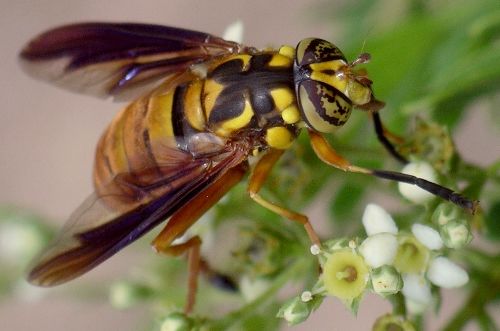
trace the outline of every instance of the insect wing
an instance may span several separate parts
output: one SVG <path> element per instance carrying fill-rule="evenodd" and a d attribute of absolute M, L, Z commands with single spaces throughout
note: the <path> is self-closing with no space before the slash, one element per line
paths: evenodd
<path fill-rule="evenodd" d="M 245 158 L 241 152 L 235 149 L 226 151 L 225 155 L 215 155 L 208 157 L 193 158 L 191 154 L 173 149 L 171 155 L 177 155 L 174 161 L 171 157 L 170 163 L 162 167 L 153 169 L 156 172 L 161 171 L 165 174 L 146 186 L 138 187 L 126 181 L 126 177 L 141 178 L 139 174 L 116 176 L 110 183 L 100 188 L 91 196 L 73 213 L 55 242 L 40 256 L 28 277 L 29 281 L 39 286 L 52 286 L 66 282 L 90 270 L 165 220 L 203 189 L 211 185 L 231 168 L 243 162 Z M 151 169 L 146 169 L 144 176 L 151 177 Z"/>
<path fill-rule="evenodd" d="M 82 23 L 63 26 L 48 31 L 40 35 L 27 44 L 20 54 L 22 65 L 30 75 L 67 89 L 78 92 L 103 97 L 111 96 L 115 99 L 130 100 L 153 88 L 159 81 L 167 78 L 172 74 L 184 71 L 192 65 L 206 61 L 213 57 L 238 52 L 243 49 L 241 45 L 205 33 L 166 26 L 134 23 Z"/>

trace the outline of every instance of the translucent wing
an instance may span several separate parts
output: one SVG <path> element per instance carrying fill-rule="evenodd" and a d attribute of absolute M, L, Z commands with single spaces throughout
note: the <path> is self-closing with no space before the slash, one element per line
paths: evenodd
<path fill-rule="evenodd" d="M 53 286 L 70 280 L 90 270 L 150 230 L 189 202 L 198 192 L 212 184 L 231 168 L 243 162 L 247 156 L 240 149 L 221 146 L 222 150 L 218 154 L 211 151 L 205 155 L 199 154 L 195 156 L 190 152 L 174 149 L 167 150 L 168 157 L 156 169 L 146 169 L 140 173 L 118 175 L 110 182 L 97 188 L 95 193 L 91 196 L 73 213 L 57 239 L 38 259 L 28 278 L 30 282 L 42 286 Z"/>
<path fill-rule="evenodd" d="M 43 33 L 27 44 L 20 54 L 21 62 L 28 73 L 35 77 L 73 91 L 103 97 L 111 96 L 116 99 L 129 100 L 138 96 L 172 74 L 186 70 L 189 66 L 206 61 L 213 57 L 238 52 L 244 48 L 240 45 L 205 33 L 158 25 L 127 23 L 82 23 L 59 27 Z"/>

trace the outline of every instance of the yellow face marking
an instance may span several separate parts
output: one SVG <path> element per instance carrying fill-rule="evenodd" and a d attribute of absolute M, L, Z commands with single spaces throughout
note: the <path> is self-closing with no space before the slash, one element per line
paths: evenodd
<path fill-rule="evenodd" d="M 279 54 L 275 54 L 271 59 L 268 64 L 271 67 L 287 67 L 291 66 L 292 62 L 292 59 L 286 56 Z"/>
<path fill-rule="evenodd" d="M 202 107 L 201 103 L 202 83 L 200 80 L 196 80 L 191 83 L 186 92 L 184 99 L 184 113 L 189 124 L 194 128 L 201 131 L 205 128 L 205 117 Z"/>
<path fill-rule="evenodd" d="M 271 97 L 273 98 L 276 108 L 281 111 L 282 110 L 286 108 L 292 104 L 294 100 L 294 95 L 292 91 L 288 88 L 277 88 L 270 91 Z"/>
<path fill-rule="evenodd" d="M 372 92 L 370 88 L 363 85 L 355 80 L 350 80 L 347 85 L 347 92 L 346 94 L 353 103 L 353 104 L 358 105 L 363 105 L 369 102 L 371 98 L 372 94 Z"/>
<path fill-rule="evenodd" d="M 280 54 L 287 57 L 291 59 L 294 59 L 295 55 L 295 48 L 291 46 L 287 45 L 282 45 L 284 46 L 280 47 L 279 52 L 278 50 L 279 54 Z"/>
<path fill-rule="evenodd" d="M 145 121 L 146 126 L 148 129 L 151 141 L 174 136 L 171 117 L 172 113 L 173 97 L 173 91 L 167 93 L 152 97 L 149 101 L 147 117 Z"/>
<path fill-rule="evenodd" d="M 286 149 L 290 147 L 294 140 L 294 137 L 289 130 L 283 127 L 274 127 L 267 129 L 265 139 L 268 145 L 273 148 L 280 149 Z"/>
<path fill-rule="evenodd" d="M 332 70 L 336 71 L 340 69 L 342 67 L 348 65 L 342 60 L 338 59 L 336 60 L 326 61 L 324 62 L 312 63 L 308 66 L 314 71 L 319 71 Z"/>
<path fill-rule="evenodd" d="M 346 64 L 341 60 L 330 61 L 321 63 L 311 64 L 310 66 L 312 70 L 311 77 L 312 80 L 319 81 L 327 84 L 335 88 L 345 94 L 347 94 L 347 86 L 348 80 L 344 77 L 339 76 L 335 74 L 328 74 L 322 71 L 331 70 L 339 70 L 337 69 Z"/>
<path fill-rule="evenodd" d="M 285 123 L 290 124 L 294 124 L 300 121 L 300 113 L 296 105 L 291 105 L 282 111 L 281 115 Z"/>
<path fill-rule="evenodd" d="M 225 136 L 229 135 L 234 131 L 241 129 L 249 124 L 254 114 L 252 107 L 249 101 L 245 98 L 245 104 L 243 112 L 238 116 L 222 123 L 221 129 L 216 132 Z"/>

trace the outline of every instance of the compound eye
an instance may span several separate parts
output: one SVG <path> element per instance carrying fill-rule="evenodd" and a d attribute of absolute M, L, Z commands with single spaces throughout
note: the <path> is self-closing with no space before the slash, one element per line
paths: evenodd
<path fill-rule="evenodd" d="M 346 60 L 342 52 L 333 44 L 325 40 L 314 38 L 307 38 L 300 41 L 296 48 L 296 64 L 299 66 L 307 65 L 307 64 L 323 62 L 341 59 L 345 61 Z"/>
<path fill-rule="evenodd" d="M 326 133 L 331 133 L 337 128 L 343 125 L 349 118 L 352 108 L 350 100 L 337 90 L 326 84 L 316 81 L 310 80 L 306 80 L 301 82 L 297 89 L 297 94 L 302 117 L 308 126 L 319 132 Z"/>

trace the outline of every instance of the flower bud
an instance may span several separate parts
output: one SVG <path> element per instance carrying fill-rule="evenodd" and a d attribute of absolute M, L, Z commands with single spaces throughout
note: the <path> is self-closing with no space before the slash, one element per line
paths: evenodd
<path fill-rule="evenodd" d="M 327 259 L 326 263 L 324 264 L 322 277 L 326 291 L 330 294 L 343 300 L 351 300 L 360 296 L 365 289 L 369 275 L 368 271 L 368 267 L 362 257 L 354 252 L 350 249 L 343 249 L 332 253 Z"/>
<path fill-rule="evenodd" d="M 350 240 L 347 238 L 343 237 L 341 238 L 331 239 L 326 241 L 322 243 L 322 247 L 326 252 L 331 253 L 338 250 L 349 248 L 349 244 Z M 311 246 L 311 251 L 313 251 L 313 246 L 317 246 L 318 245 L 315 245 Z"/>
<path fill-rule="evenodd" d="M 366 232 L 369 236 L 373 235 L 377 233 L 388 233 L 397 234 L 398 229 L 395 223 L 390 214 L 389 214 L 381 207 L 375 204 L 368 204 L 365 209 L 364 213 L 362 217 L 362 222 Z"/>
<path fill-rule="evenodd" d="M 440 233 L 446 247 L 457 249 L 465 246 L 470 243 L 473 238 L 469 225 L 467 221 L 463 219 L 455 219 L 457 220 L 452 220 L 443 225 L 440 229 Z"/>
<path fill-rule="evenodd" d="M 303 301 L 300 297 L 294 297 L 286 302 L 280 309 L 276 316 L 284 319 L 291 325 L 299 324 L 307 319 L 311 312 L 308 303 Z"/>
<path fill-rule="evenodd" d="M 191 331 L 193 327 L 193 320 L 189 318 L 185 315 L 179 312 L 175 312 L 168 315 L 162 322 L 160 330 L 163 331 Z"/>
<path fill-rule="evenodd" d="M 438 232 L 432 228 L 428 226 L 420 224 L 413 224 L 411 230 L 414 236 L 423 244 L 429 249 L 434 250 L 438 250 L 442 248 L 443 242 Z"/>
<path fill-rule="evenodd" d="M 377 268 L 383 265 L 392 264 L 398 250 L 398 244 L 396 236 L 390 233 L 377 233 L 377 234 L 370 236 L 364 240 L 359 249 L 360 253 L 364 257 L 365 261 L 370 267 Z"/>
<path fill-rule="evenodd" d="M 393 266 L 385 265 L 378 268 L 372 270 L 371 275 L 372 289 L 378 294 L 382 296 L 392 295 L 398 293 L 402 289 L 403 285 L 403 281 L 401 276 Z"/>
<path fill-rule="evenodd" d="M 460 287 L 464 285 L 468 282 L 469 278 L 467 272 L 457 265 L 448 259 L 444 257 L 437 257 L 431 261 L 429 268 L 427 272 L 427 278 L 434 284 L 440 287 L 445 288 L 453 288 Z"/>
<path fill-rule="evenodd" d="M 434 224 L 442 225 L 441 226 L 445 224 L 449 221 L 455 219 L 459 217 L 459 211 L 460 213 L 459 207 L 456 206 L 447 202 L 446 202 L 439 204 L 437 208 L 435 209 L 431 218 L 431 219 Z"/>
<path fill-rule="evenodd" d="M 372 286 L 374 292 L 382 296 L 385 296 L 398 293 L 403 287 L 403 278 L 401 278 L 401 274 L 392 266 L 388 265 L 385 265 L 378 268 L 372 270 L 371 274 Z"/>
<path fill-rule="evenodd" d="M 415 331 L 414 327 L 409 321 L 404 319 L 403 317 L 389 314 L 380 317 L 376 320 L 374 325 L 372 331 Z"/>
<path fill-rule="evenodd" d="M 416 204 L 424 204 L 433 199 L 435 197 L 430 193 L 415 185 L 400 182 L 398 185 L 400 193 L 406 198 L 412 202 Z M 435 171 L 430 164 L 422 161 L 417 162 L 412 162 L 406 165 L 400 172 L 411 175 L 425 179 L 432 182 L 436 182 L 437 176 Z"/>

